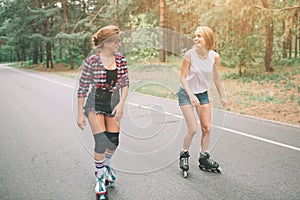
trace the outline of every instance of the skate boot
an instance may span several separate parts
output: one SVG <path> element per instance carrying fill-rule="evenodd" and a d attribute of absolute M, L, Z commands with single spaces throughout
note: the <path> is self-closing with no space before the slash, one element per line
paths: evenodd
<path fill-rule="evenodd" d="M 115 170 L 109 166 L 106 165 L 105 168 L 105 176 L 106 180 L 105 184 L 108 186 L 113 187 L 115 186 L 116 176 Z"/>
<path fill-rule="evenodd" d="M 189 165 L 188 160 L 190 156 L 188 151 L 184 152 L 185 151 L 181 151 L 180 154 L 180 160 L 179 164 L 181 169 L 182 169 L 183 173 L 183 177 L 186 178 L 188 175 Z"/>
<path fill-rule="evenodd" d="M 96 178 L 95 190 L 96 196 L 96 200 L 103 200 L 107 199 L 107 192 L 105 184 L 105 176 L 104 174 L 98 175 L 96 174 L 98 173 L 95 173 L 97 180 Z"/>
<path fill-rule="evenodd" d="M 206 151 L 204 154 L 200 153 L 199 164 L 199 168 L 204 171 L 213 172 L 221 173 L 221 170 L 218 163 L 211 159 L 209 154 Z"/>

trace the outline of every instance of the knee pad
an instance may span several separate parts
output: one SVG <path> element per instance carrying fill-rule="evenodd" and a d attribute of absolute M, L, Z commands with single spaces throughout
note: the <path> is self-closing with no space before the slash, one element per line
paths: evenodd
<path fill-rule="evenodd" d="M 105 133 L 99 133 L 94 135 L 95 145 L 94 151 L 99 154 L 103 154 L 105 152 L 106 148 L 108 148 L 110 142 Z"/>
<path fill-rule="evenodd" d="M 105 134 L 106 136 L 109 141 L 109 145 L 107 147 L 108 149 L 113 151 L 116 150 L 117 146 L 118 148 L 119 142 L 119 132 L 114 133 L 110 132 L 105 132 Z"/>

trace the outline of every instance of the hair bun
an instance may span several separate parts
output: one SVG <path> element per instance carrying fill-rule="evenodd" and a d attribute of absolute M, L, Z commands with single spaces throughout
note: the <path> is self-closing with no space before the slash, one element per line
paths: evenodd
<path fill-rule="evenodd" d="M 95 48 L 101 47 L 103 42 L 108 39 L 117 35 L 121 32 L 120 31 L 118 27 L 113 25 L 111 25 L 103 27 L 96 32 L 92 37 L 92 46 Z"/>

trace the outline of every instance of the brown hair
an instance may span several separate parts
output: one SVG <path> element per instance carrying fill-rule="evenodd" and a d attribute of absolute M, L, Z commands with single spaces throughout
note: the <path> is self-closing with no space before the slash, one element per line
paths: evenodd
<path fill-rule="evenodd" d="M 196 32 L 198 32 L 198 30 L 204 39 L 206 44 L 206 48 L 207 50 L 211 50 L 215 48 L 216 38 L 215 33 L 213 29 L 207 26 L 199 26 L 198 28 L 197 26 Z"/>
<path fill-rule="evenodd" d="M 103 27 L 96 32 L 92 37 L 91 39 L 92 43 L 92 47 L 95 48 L 102 48 L 104 42 L 107 42 L 115 40 L 119 38 L 119 35 L 120 31 L 118 27 L 113 25 L 111 25 Z"/>

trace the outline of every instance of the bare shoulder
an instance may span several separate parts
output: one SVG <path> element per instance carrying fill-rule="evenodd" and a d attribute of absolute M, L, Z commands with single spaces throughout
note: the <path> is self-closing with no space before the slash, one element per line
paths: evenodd
<path fill-rule="evenodd" d="M 220 54 L 214 51 L 214 59 L 216 63 L 220 62 L 220 58 L 221 60 L 220 55 Z"/>
<path fill-rule="evenodd" d="M 185 53 L 183 57 L 183 59 L 190 62 L 191 60 L 191 50 L 189 50 L 186 52 Z"/>

